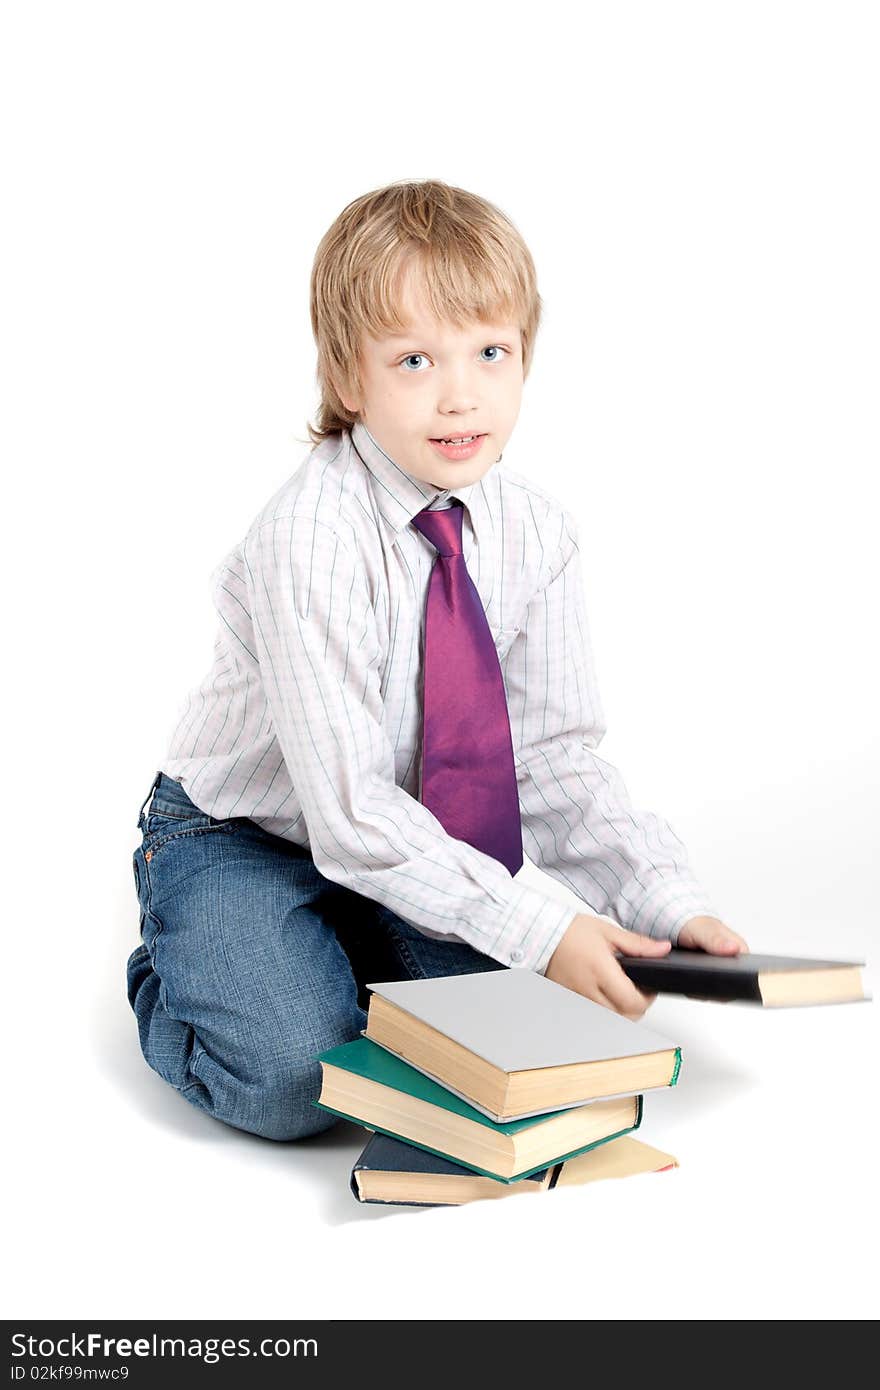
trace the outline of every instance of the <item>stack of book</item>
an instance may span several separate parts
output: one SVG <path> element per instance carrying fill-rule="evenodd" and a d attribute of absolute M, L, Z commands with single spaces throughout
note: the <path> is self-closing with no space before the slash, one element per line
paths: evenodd
<path fill-rule="evenodd" d="M 373 984 L 364 1036 L 319 1055 L 324 1075 L 318 1106 L 363 1125 L 373 1133 L 351 1171 L 351 1189 L 360 1201 L 421 1205 L 457 1204 L 679 1166 L 675 1158 L 631 1137 L 641 1124 L 644 1092 L 676 1084 L 681 1063 L 680 1047 L 640 1023 L 635 1023 L 531 971 L 500 969 L 467 975 Z M 729 958 L 675 948 L 661 958 L 619 957 L 622 968 L 641 989 L 774 1008 L 868 1000 L 861 973 L 864 962 L 746 954 Z"/>
<path fill-rule="evenodd" d="M 681 1063 L 681 1049 L 667 1038 L 531 971 L 500 969 L 475 974 L 372 984 L 365 1035 L 320 1054 L 322 1088 L 317 1105 L 374 1132 L 352 1169 L 351 1187 L 358 1200 L 413 1205 L 441 1205 L 514 1195 L 677 1166 L 675 1158 L 631 1137 L 641 1124 L 644 1092 L 676 1084 Z"/>

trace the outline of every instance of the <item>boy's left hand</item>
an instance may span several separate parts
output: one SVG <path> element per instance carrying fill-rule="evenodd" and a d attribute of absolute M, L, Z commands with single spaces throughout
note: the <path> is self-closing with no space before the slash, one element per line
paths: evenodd
<path fill-rule="evenodd" d="M 712 954 L 725 955 L 735 955 L 743 952 L 748 953 L 748 946 L 745 940 L 718 919 L 710 916 L 698 916 L 688 920 L 679 932 L 676 945 L 685 949 L 699 949 Z"/>

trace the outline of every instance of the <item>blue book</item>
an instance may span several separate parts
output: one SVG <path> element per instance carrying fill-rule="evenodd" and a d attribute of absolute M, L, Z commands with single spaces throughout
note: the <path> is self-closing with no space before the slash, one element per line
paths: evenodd
<path fill-rule="evenodd" d="M 532 1174 L 515 1183 L 502 1183 L 446 1158 L 380 1133 L 373 1133 L 352 1168 L 350 1184 L 353 1194 L 360 1202 L 414 1206 L 460 1205 L 472 1201 L 547 1190 L 553 1186 L 562 1165 L 554 1165 Z"/>
<path fill-rule="evenodd" d="M 503 1184 L 482 1176 L 458 1164 L 382 1134 L 372 1134 L 351 1170 L 351 1190 L 360 1203 L 430 1207 L 456 1205 L 474 1201 L 583 1185 L 596 1181 L 667 1171 L 679 1167 L 676 1157 L 625 1134 L 514 1183 Z"/>

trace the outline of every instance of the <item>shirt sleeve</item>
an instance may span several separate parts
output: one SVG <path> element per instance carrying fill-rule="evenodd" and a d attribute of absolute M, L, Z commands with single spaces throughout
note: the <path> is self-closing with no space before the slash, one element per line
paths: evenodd
<path fill-rule="evenodd" d="M 424 805 L 395 783 L 394 751 L 383 721 L 380 647 L 368 583 L 355 551 L 331 527 L 296 515 L 267 522 L 248 534 L 243 549 L 258 658 L 275 733 L 303 811 L 312 858 L 323 876 L 394 911 L 428 936 L 462 941 L 504 965 L 542 970 L 576 912 L 515 879 L 499 861 L 451 835 Z"/>
<path fill-rule="evenodd" d="M 577 894 L 592 912 L 609 916 L 628 929 L 675 942 L 684 923 L 696 914 L 718 915 L 689 867 L 686 849 L 667 821 L 651 811 L 635 809 L 619 772 L 595 753 L 607 730 L 597 687 L 585 606 L 577 527 L 569 511 L 562 510 L 560 542 L 545 582 L 530 602 L 523 622 L 507 654 L 505 673 L 526 852 L 544 870 Z"/>

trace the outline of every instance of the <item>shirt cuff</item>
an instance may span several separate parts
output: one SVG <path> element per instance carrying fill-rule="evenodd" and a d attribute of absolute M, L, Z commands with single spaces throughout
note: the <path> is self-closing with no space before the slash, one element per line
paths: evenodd
<path fill-rule="evenodd" d="M 675 945 L 682 927 L 693 917 L 702 915 L 719 916 L 717 911 L 698 884 L 674 880 L 660 884 L 648 894 L 629 921 L 620 920 L 622 926 L 658 940 L 669 940 Z"/>
<path fill-rule="evenodd" d="M 526 969 L 543 974 L 555 950 L 578 911 L 530 887 L 513 883 L 514 893 L 509 912 L 490 953 L 494 959 L 512 968 Z"/>

